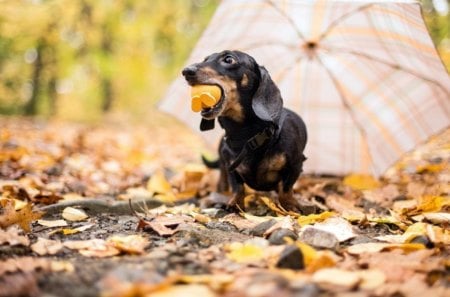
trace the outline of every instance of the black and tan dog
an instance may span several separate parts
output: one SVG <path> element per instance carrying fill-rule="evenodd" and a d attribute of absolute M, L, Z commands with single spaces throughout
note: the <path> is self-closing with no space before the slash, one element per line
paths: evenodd
<path fill-rule="evenodd" d="M 258 64 L 251 56 L 239 51 L 224 51 L 209 56 L 202 62 L 188 66 L 182 72 L 189 85 L 216 85 L 222 89 L 222 95 L 217 104 L 212 107 L 205 108 L 201 110 L 202 121 L 200 127 L 201 131 L 213 129 L 216 117 L 225 133 L 219 147 L 221 178 L 218 187 L 218 191 L 227 191 L 230 184 L 234 195 L 229 205 L 244 207 L 244 183 L 258 191 L 278 191 L 278 201 L 273 202 L 287 210 L 300 211 L 299 204 L 293 196 L 292 188 L 302 171 L 302 166 L 305 159 L 303 153 L 307 139 L 306 127 L 301 118 L 293 112 L 283 107 L 283 102 L 279 90 L 270 77 L 266 69 Z"/>

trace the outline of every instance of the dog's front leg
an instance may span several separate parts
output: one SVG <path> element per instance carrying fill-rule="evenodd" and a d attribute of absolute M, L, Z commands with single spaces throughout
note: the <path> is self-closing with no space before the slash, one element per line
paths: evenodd
<path fill-rule="evenodd" d="M 244 202 L 245 194 L 244 183 L 240 175 L 235 172 L 232 172 L 228 174 L 228 179 L 231 185 L 233 196 L 229 202 L 228 205 L 233 208 L 237 208 L 241 210 L 244 210 Z"/>

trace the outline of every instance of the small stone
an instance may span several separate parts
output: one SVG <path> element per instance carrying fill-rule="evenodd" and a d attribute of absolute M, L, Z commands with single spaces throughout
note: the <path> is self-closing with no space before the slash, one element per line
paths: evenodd
<path fill-rule="evenodd" d="M 299 201 L 300 210 L 302 214 L 303 215 L 307 215 L 316 213 L 318 209 L 316 205 L 308 201 L 300 200 Z"/>
<path fill-rule="evenodd" d="M 310 227 L 305 229 L 300 235 L 299 239 L 303 242 L 308 244 L 314 247 L 319 248 L 333 249 L 334 250 L 338 248 L 339 242 L 335 235 L 329 232 L 324 231 L 313 227 Z"/>
<path fill-rule="evenodd" d="M 272 232 L 268 239 L 271 245 L 279 245 L 286 244 L 285 236 L 286 237 L 293 239 L 295 241 L 298 237 L 298 235 L 293 231 L 288 229 L 282 228 L 281 228 Z"/>
<path fill-rule="evenodd" d="M 304 269 L 304 262 L 303 255 L 300 249 L 295 245 L 287 245 L 283 251 L 282 252 L 278 261 L 276 265 L 276 267 L 281 268 L 285 268 L 289 269 L 298 270 Z"/>
<path fill-rule="evenodd" d="M 210 229 L 216 229 L 228 232 L 238 232 L 238 231 L 237 227 L 228 222 L 211 221 L 207 223 L 206 222 L 205 226 Z"/>
<path fill-rule="evenodd" d="M 277 221 L 273 219 L 266 221 L 259 224 L 254 227 L 250 230 L 250 234 L 256 236 L 262 237 L 267 230 L 277 223 Z"/>

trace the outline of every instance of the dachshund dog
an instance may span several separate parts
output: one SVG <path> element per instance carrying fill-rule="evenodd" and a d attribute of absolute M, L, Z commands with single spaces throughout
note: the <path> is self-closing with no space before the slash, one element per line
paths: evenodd
<path fill-rule="evenodd" d="M 216 117 L 220 125 L 226 132 L 220 143 L 219 150 L 219 165 L 221 172 L 218 187 L 219 192 L 227 191 L 231 185 L 233 196 L 229 203 L 230 206 L 244 208 L 244 183 L 255 190 L 260 191 L 278 191 L 278 196 L 273 202 L 282 209 L 300 212 L 300 206 L 293 196 L 293 186 L 302 171 L 303 163 L 306 159 L 303 153 L 307 140 L 306 126 L 303 121 L 296 113 L 283 107 L 283 101 L 279 90 L 264 67 L 257 64 L 254 58 L 243 52 L 227 50 L 219 53 L 215 53 L 205 58 L 203 62 L 190 65 L 183 69 L 182 73 L 189 85 L 217 85 L 222 91 L 220 100 L 213 107 L 204 107 L 201 111 L 202 120 L 200 126 L 201 131 L 213 129 Z"/>

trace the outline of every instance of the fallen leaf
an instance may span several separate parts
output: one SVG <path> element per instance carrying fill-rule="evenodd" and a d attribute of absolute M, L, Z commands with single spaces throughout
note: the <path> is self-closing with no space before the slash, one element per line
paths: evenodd
<path fill-rule="evenodd" d="M 191 275 L 182 275 L 177 278 L 179 282 L 190 284 L 204 284 L 216 291 L 220 291 L 224 289 L 228 285 L 234 281 L 235 278 L 236 277 L 230 274 L 217 273 L 213 274 L 209 274 Z"/>
<path fill-rule="evenodd" d="M 325 268 L 315 272 L 312 277 L 312 281 L 319 284 L 324 285 L 333 285 L 343 287 L 349 289 L 356 288 L 361 279 L 361 278 L 358 274 L 354 272 L 336 268 Z"/>
<path fill-rule="evenodd" d="M 182 215 L 160 215 L 155 217 L 148 221 L 141 219 L 138 225 L 138 229 L 145 229 L 150 228 L 161 236 L 171 236 L 179 230 L 177 228 L 180 224 L 193 221 L 193 218 L 188 216 Z"/>
<path fill-rule="evenodd" d="M 74 228 L 66 228 L 55 230 L 51 232 L 49 232 L 49 235 L 56 233 L 61 232 L 65 235 L 69 235 L 74 234 L 85 231 L 93 227 L 95 225 L 93 224 L 88 224 Z"/>
<path fill-rule="evenodd" d="M 52 255 L 56 254 L 63 248 L 63 244 L 59 241 L 55 240 L 51 240 L 39 237 L 36 243 L 32 244 L 31 246 L 31 250 L 41 256 L 48 255 Z"/>
<path fill-rule="evenodd" d="M 449 224 L 450 222 L 450 213 L 438 212 L 429 212 L 425 213 L 422 213 L 425 219 L 435 224 Z"/>
<path fill-rule="evenodd" d="M 441 196 L 423 196 L 418 199 L 420 200 L 419 201 L 417 207 L 409 213 L 407 214 L 412 215 L 425 212 L 438 212 L 445 206 L 449 206 L 450 204 L 450 198 L 445 197 Z"/>
<path fill-rule="evenodd" d="M 65 271 L 69 272 L 73 271 L 73 266 L 71 263 L 64 261 L 54 261 L 44 258 L 30 257 L 20 257 L 7 259 L 3 261 L 0 261 L 0 277 L 7 273 L 11 273 L 19 271 L 26 272 L 31 272 L 39 270 L 46 272 L 52 272 Z"/>
<path fill-rule="evenodd" d="M 7 203 L 12 200 L 14 205 L 14 209 L 17 211 L 24 208 L 27 204 L 27 202 L 25 201 L 13 198 L 1 198 L 0 200 L 0 204 L 2 207 L 6 207 Z"/>
<path fill-rule="evenodd" d="M 418 250 L 425 249 L 425 247 L 423 244 L 409 243 L 402 244 L 388 243 L 383 243 L 374 242 L 370 243 L 363 243 L 350 246 L 347 248 L 347 252 L 355 255 L 367 253 L 377 253 L 385 250 L 400 249 L 406 253 L 411 252 Z"/>
<path fill-rule="evenodd" d="M 64 220 L 45 220 L 41 219 L 37 221 L 38 224 L 43 226 L 52 228 L 55 227 L 64 227 L 68 225 L 68 223 Z"/>
<path fill-rule="evenodd" d="M 357 174 L 350 174 L 345 177 L 343 181 L 343 184 L 352 188 L 352 189 L 359 190 L 369 190 L 377 188 L 380 186 L 380 182 L 372 176 L 371 175 Z"/>
<path fill-rule="evenodd" d="M 360 270 L 356 271 L 356 272 L 361 279 L 361 281 L 359 285 L 359 287 L 365 290 L 373 290 L 379 287 L 384 284 L 387 280 L 386 276 L 383 271 L 376 269 L 369 269 L 365 270 Z"/>
<path fill-rule="evenodd" d="M 297 219 L 297 221 L 300 226 L 304 226 L 312 224 L 323 221 L 337 214 L 333 213 L 335 212 L 326 211 L 319 214 L 312 214 L 305 216 L 299 216 Z"/>
<path fill-rule="evenodd" d="M 160 170 L 159 170 L 152 175 L 147 184 L 147 189 L 152 195 L 159 194 L 173 194 L 171 185 L 167 180 L 164 175 L 164 173 Z"/>
<path fill-rule="evenodd" d="M 271 233 L 278 229 L 285 229 L 289 230 L 294 231 L 294 225 L 293 227 L 294 222 L 292 218 L 290 216 L 286 216 L 281 220 L 277 222 L 265 231 L 263 235 L 265 237 L 269 236 Z"/>
<path fill-rule="evenodd" d="M 320 223 L 314 224 L 313 228 L 329 232 L 333 234 L 337 238 L 339 242 L 342 242 L 352 238 L 356 237 L 356 234 L 354 233 L 352 225 L 344 219 L 337 217 L 331 217 Z"/>
<path fill-rule="evenodd" d="M 30 243 L 28 237 L 19 234 L 19 229 L 14 226 L 4 230 L 0 229 L 0 245 L 7 244 L 11 246 L 18 245 L 28 246 Z"/>
<path fill-rule="evenodd" d="M 264 251 L 262 247 L 248 243 L 234 242 L 227 245 L 226 249 L 228 250 L 227 255 L 228 258 L 238 263 L 246 264 L 261 261 L 264 257 Z"/>
<path fill-rule="evenodd" d="M 67 207 L 63 210 L 62 215 L 62 217 L 67 220 L 70 221 L 82 221 L 88 218 L 88 215 L 82 210 L 71 207 Z"/>
<path fill-rule="evenodd" d="M 63 242 L 63 244 L 66 247 L 70 249 L 78 250 L 78 252 L 84 256 L 91 257 L 109 257 L 114 256 L 120 254 L 120 250 L 116 248 L 111 244 L 106 242 L 105 240 L 99 239 L 93 239 L 89 240 L 67 241 Z"/>
<path fill-rule="evenodd" d="M 17 211 L 15 209 L 13 200 L 9 200 L 6 204 L 4 208 L 3 213 L 0 217 L 0 227 L 5 228 L 15 224 L 18 224 L 26 233 L 31 232 L 30 223 L 41 218 L 43 214 L 42 212 L 34 211 L 32 209 L 32 205 L 29 203 L 23 208 Z"/>
<path fill-rule="evenodd" d="M 213 297 L 218 296 L 214 292 L 205 285 L 197 284 L 189 284 L 185 285 L 179 285 L 164 287 L 160 290 L 155 291 L 151 292 L 151 297 L 171 297 L 175 296 L 192 297 L 200 297 L 198 296 L 207 297 Z"/>
<path fill-rule="evenodd" d="M 113 247 L 114 247 L 122 252 L 129 254 L 143 254 L 145 249 L 149 244 L 149 240 L 139 235 L 129 235 L 127 236 L 115 235 L 107 238 L 107 243 L 111 243 Z"/>

